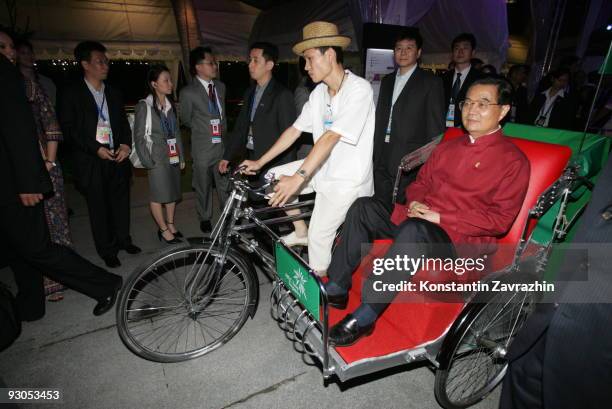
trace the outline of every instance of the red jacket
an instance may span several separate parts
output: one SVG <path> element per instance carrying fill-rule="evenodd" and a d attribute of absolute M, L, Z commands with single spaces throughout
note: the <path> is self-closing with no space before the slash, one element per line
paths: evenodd
<path fill-rule="evenodd" d="M 440 225 L 446 232 L 454 244 L 467 244 L 480 254 L 490 254 L 496 250 L 496 238 L 504 235 L 510 228 L 521 207 L 528 187 L 530 171 L 528 159 L 515 145 L 504 137 L 501 130 L 479 138 L 472 143 L 467 135 L 439 144 L 419 172 L 417 178 L 406 190 L 406 206 L 396 205 L 391 221 L 398 225 L 407 218 L 407 206 L 414 200 L 428 205 L 432 210 L 440 213 Z"/>

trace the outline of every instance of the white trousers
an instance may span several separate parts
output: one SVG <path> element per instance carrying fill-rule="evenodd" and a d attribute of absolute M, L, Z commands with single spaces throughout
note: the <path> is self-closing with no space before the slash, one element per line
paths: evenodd
<path fill-rule="evenodd" d="M 326 271 L 331 261 L 331 253 L 334 239 L 338 229 L 344 221 L 348 209 L 359 196 L 357 189 L 353 192 L 337 192 L 317 191 L 311 179 L 300 190 L 299 194 L 306 194 L 316 192 L 314 207 L 309 226 L 308 235 L 308 248 L 309 264 L 312 269 L 319 272 Z M 283 176 L 292 176 L 302 165 L 305 160 L 299 160 L 269 169 L 267 176 L 273 174 L 276 180 Z M 298 202 L 296 198 L 292 203 Z"/>

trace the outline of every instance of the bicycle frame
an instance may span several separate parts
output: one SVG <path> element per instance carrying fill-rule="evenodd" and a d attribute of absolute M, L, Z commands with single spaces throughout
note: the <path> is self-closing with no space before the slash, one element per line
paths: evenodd
<path fill-rule="evenodd" d="M 282 246 L 296 260 L 300 263 L 317 284 L 323 307 L 323 319 L 319 325 L 320 317 L 308 317 L 312 323 L 309 327 L 308 332 L 317 326 L 322 336 L 323 350 L 326 351 L 321 359 L 324 365 L 326 378 L 334 373 L 329 364 L 330 359 L 328 351 L 328 306 L 326 290 L 323 283 L 302 257 L 293 250 L 282 243 L 279 237 L 269 226 L 305 219 L 311 217 L 312 211 L 303 212 L 298 215 L 282 216 L 262 220 L 259 216 L 278 211 L 296 209 L 314 204 L 314 200 L 306 201 L 288 205 L 281 208 L 269 207 L 255 209 L 251 207 L 244 207 L 248 200 L 249 193 L 265 198 L 263 191 L 273 185 L 273 182 L 268 183 L 259 188 L 254 188 L 245 181 L 234 176 L 229 179 L 234 187 L 211 234 L 210 246 L 220 245 L 222 255 L 216 262 L 215 266 L 222 266 L 228 251 L 232 243 L 232 238 L 236 239 L 242 249 L 248 252 L 257 254 L 271 274 L 274 281 L 273 296 L 282 281 L 275 268 L 273 255 L 261 247 L 257 240 L 249 237 L 244 233 L 256 229 L 265 232 L 275 243 Z M 200 277 L 202 268 L 205 264 L 209 253 L 205 252 L 203 263 L 193 263 L 200 266 L 189 281 L 193 284 L 189 294 L 193 294 L 193 287 Z M 215 276 L 222 270 L 216 267 L 212 274 L 208 275 L 207 282 L 216 282 Z M 247 222 L 243 224 L 239 224 L 240 219 Z M 286 316 L 289 310 L 285 308 L 284 312 Z M 199 284 L 197 288 L 203 288 Z"/>

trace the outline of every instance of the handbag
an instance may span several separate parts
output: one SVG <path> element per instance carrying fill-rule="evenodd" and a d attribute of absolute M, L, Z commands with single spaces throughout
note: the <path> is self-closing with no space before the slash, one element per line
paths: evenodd
<path fill-rule="evenodd" d="M 140 101 L 144 101 L 147 107 L 147 112 L 145 124 L 145 136 L 146 148 L 149 153 L 152 151 L 153 142 L 151 138 L 152 128 L 151 107 L 145 99 Z M 140 159 L 137 153 L 135 142 L 133 120 L 131 124 L 132 130 L 132 147 L 131 152 L 129 158 L 134 168 L 145 168 Z"/>

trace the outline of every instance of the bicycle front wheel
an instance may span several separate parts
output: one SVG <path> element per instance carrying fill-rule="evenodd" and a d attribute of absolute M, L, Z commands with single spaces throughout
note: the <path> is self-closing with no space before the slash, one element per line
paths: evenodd
<path fill-rule="evenodd" d="M 229 341 L 242 327 L 255 306 L 257 298 L 257 279 L 251 264 L 240 252 L 229 250 L 223 262 L 221 249 L 207 244 L 169 249 L 161 252 L 152 262 L 145 263 L 132 273 L 120 295 L 117 310 L 117 323 L 119 335 L 126 346 L 135 354 L 145 359 L 160 362 L 179 362 L 203 356 Z"/>

